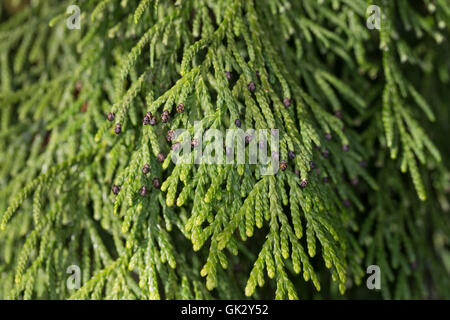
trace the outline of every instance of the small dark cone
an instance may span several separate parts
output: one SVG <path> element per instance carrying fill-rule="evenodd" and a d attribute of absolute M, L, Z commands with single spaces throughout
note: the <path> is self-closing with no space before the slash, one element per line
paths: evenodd
<path fill-rule="evenodd" d="M 145 116 L 149 118 L 153 116 L 152 112 L 146 112 Z"/>
<path fill-rule="evenodd" d="M 115 114 L 111 112 L 110 111 L 107 115 L 107 120 L 111 122 L 114 121 L 115 118 Z"/>
<path fill-rule="evenodd" d="M 351 180 L 351 184 L 354 186 L 358 185 L 359 183 L 359 179 L 358 178 L 354 178 Z"/>
<path fill-rule="evenodd" d="M 185 105 L 183 103 L 179 103 L 181 104 L 177 105 L 176 110 L 178 113 L 183 113 L 185 108 Z"/>
<path fill-rule="evenodd" d="M 294 159 L 295 157 L 296 156 L 294 151 L 290 150 L 288 153 L 288 155 L 290 159 Z"/>
<path fill-rule="evenodd" d="M 326 150 L 323 150 L 322 155 L 326 158 L 328 158 L 330 154 L 329 150 L 328 149 L 324 149 Z"/>
<path fill-rule="evenodd" d="M 148 163 L 144 165 L 142 169 L 142 173 L 144 174 L 148 174 L 150 171 L 150 166 Z"/>
<path fill-rule="evenodd" d="M 315 167 L 315 163 L 312 161 L 309 162 L 310 170 L 313 170 Z"/>
<path fill-rule="evenodd" d="M 336 110 L 335 112 L 335 116 L 340 119 L 342 119 L 342 114 L 341 110 Z"/>
<path fill-rule="evenodd" d="M 143 197 L 147 196 L 148 192 L 148 190 L 146 186 L 144 184 L 140 189 L 139 191 L 142 197 Z"/>
<path fill-rule="evenodd" d="M 232 76 L 232 73 L 230 71 L 226 71 L 225 73 L 225 77 L 226 75 L 227 80 L 231 80 Z"/>
<path fill-rule="evenodd" d="M 114 195 L 118 195 L 119 191 L 120 193 L 121 187 L 120 185 L 113 185 L 112 190 L 112 191 Z"/>
<path fill-rule="evenodd" d="M 364 161 L 360 161 L 360 163 L 359 163 L 361 167 L 366 168 L 367 168 L 367 163 Z"/>
<path fill-rule="evenodd" d="M 155 126 L 157 123 L 157 118 L 154 116 L 150 116 L 149 119 L 149 124 L 153 126 Z"/>
<path fill-rule="evenodd" d="M 348 144 L 344 144 L 346 145 L 343 145 L 343 151 L 345 152 L 349 151 L 349 147 L 350 148 Z"/>
<path fill-rule="evenodd" d="M 300 171 L 297 169 L 296 168 L 295 173 L 298 177 L 300 175 Z"/>
<path fill-rule="evenodd" d="M 173 151 L 177 151 L 179 150 L 181 145 L 180 142 L 178 142 L 174 143 L 171 147 L 172 152 Z M 163 158 L 163 160 L 161 162 L 165 160 Z"/>
<path fill-rule="evenodd" d="M 324 183 L 328 183 L 329 182 L 329 178 L 328 177 L 324 177 L 323 180 Z"/>
<path fill-rule="evenodd" d="M 82 83 L 81 81 L 77 81 L 75 85 L 75 87 L 73 95 L 75 100 L 78 98 L 79 94 L 81 91 L 82 87 Z"/>
<path fill-rule="evenodd" d="M 161 185 L 161 183 L 159 179 L 160 178 L 155 177 L 154 179 L 153 177 L 152 183 L 154 188 L 159 189 L 160 189 Z"/>
<path fill-rule="evenodd" d="M 281 160 L 280 163 L 280 168 L 283 172 L 284 171 L 287 169 L 287 161 L 285 160 Z"/>
<path fill-rule="evenodd" d="M 199 145 L 199 140 L 197 139 L 192 139 L 191 144 L 192 147 L 195 148 Z"/>
<path fill-rule="evenodd" d="M 349 199 L 345 199 L 344 201 L 343 199 L 343 205 L 347 208 L 349 208 L 351 205 L 351 203 Z"/>
<path fill-rule="evenodd" d="M 291 99 L 287 98 L 284 98 L 283 103 L 285 107 L 289 107 L 291 104 Z"/>
<path fill-rule="evenodd" d="M 332 137 L 331 133 L 326 133 L 325 136 L 326 141 L 327 140 L 331 140 L 332 138 Z"/>
<path fill-rule="evenodd" d="M 302 188 L 306 188 L 307 184 L 308 183 L 306 179 L 302 179 L 300 183 L 300 187 Z"/>
<path fill-rule="evenodd" d="M 245 144 L 249 144 L 249 143 L 252 139 L 252 135 L 248 134 L 246 134 L 244 140 L 245 138 Z"/>
<path fill-rule="evenodd" d="M 235 126 L 240 128 L 241 127 L 241 123 L 240 119 L 236 119 L 235 122 Z"/>
<path fill-rule="evenodd" d="M 145 117 L 144 115 L 143 121 L 143 125 L 149 125 L 150 123 L 150 117 L 146 115 Z"/>
<path fill-rule="evenodd" d="M 122 130 L 122 125 L 119 123 L 117 123 L 115 127 L 114 131 L 116 134 L 120 134 Z"/>
<path fill-rule="evenodd" d="M 83 113 L 85 113 L 87 110 L 89 106 L 89 104 L 86 100 L 86 103 L 85 101 L 80 109 L 80 112 Z"/>
<path fill-rule="evenodd" d="M 159 153 L 157 156 L 158 161 L 160 162 L 164 162 L 165 158 L 165 155 L 163 153 Z"/>
<path fill-rule="evenodd" d="M 161 120 L 163 123 L 167 123 L 170 119 L 170 116 L 168 111 L 166 110 L 164 110 L 161 116 Z"/>
<path fill-rule="evenodd" d="M 174 136 L 174 131 L 172 130 L 168 130 L 166 137 L 166 139 L 169 143 L 170 142 L 173 140 Z"/>
<path fill-rule="evenodd" d="M 248 84 L 248 88 L 250 92 L 254 92 L 256 90 L 256 86 L 254 82 L 252 81 Z"/>

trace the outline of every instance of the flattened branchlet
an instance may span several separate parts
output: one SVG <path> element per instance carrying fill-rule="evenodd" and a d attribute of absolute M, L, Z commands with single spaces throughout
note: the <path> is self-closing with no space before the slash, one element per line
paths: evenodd
<path fill-rule="evenodd" d="M 448 109 L 450 73 L 450 7 L 447 1 L 390 1 L 342 0 L 216 0 L 157 1 L 153 0 L 84 0 L 76 6 L 69 0 L 4 1 L 0 3 L 0 246 L 0 299 L 235 299 L 248 297 L 269 299 L 352 298 L 450 298 L 449 269 L 443 262 L 449 255 L 449 194 L 450 190 Z M 227 141 L 227 129 L 244 133 L 237 139 Z M 377 277 L 368 281 L 367 267 L 377 266 Z"/>

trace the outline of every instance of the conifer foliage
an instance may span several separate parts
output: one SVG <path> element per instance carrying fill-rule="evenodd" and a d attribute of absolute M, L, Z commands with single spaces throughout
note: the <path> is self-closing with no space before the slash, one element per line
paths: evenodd
<path fill-rule="evenodd" d="M 301 0 L 78 0 L 10 0 L 0 3 L 0 232 L 0 299 L 227 299 L 246 298 L 286 299 L 379 297 L 386 298 L 450 298 L 449 201 L 450 185 L 448 136 L 450 113 L 450 3 L 446 0 Z M 280 170 L 274 175 L 261 175 L 258 164 L 173 163 L 172 158 L 180 140 L 173 133 L 183 127 L 195 138 L 208 129 L 278 129 Z M 366 288 L 366 267 L 377 264 L 381 271 L 381 289 L 373 292 Z M 381 30 L 366 28 L 367 6 L 376 5 L 381 9 Z M 80 29 L 68 29 L 66 8 L 76 3 L 81 11 Z M 80 269 L 80 287 L 67 286 L 71 265 Z M 249 135 L 247 148 L 256 141 Z"/>

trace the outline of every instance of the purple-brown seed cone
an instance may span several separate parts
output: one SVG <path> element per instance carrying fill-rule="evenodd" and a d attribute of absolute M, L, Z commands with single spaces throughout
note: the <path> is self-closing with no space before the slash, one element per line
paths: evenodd
<path fill-rule="evenodd" d="M 142 197 L 143 195 L 143 197 L 147 196 L 148 192 L 148 189 L 144 184 L 140 189 L 139 191 Z"/>
<path fill-rule="evenodd" d="M 308 183 L 306 179 L 302 179 L 300 183 L 300 187 L 302 188 L 306 188 L 307 184 Z"/>
<path fill-rule="evenodd" d="M 157 160 L 160 162 L 163 162 L 165 159 L 165 155 L 163 153 L 159 153 L 157 156 Z"/>
<path fill-rule="evenodd" d="M 336 110 L 335 112 L 335 116 L 340 119 L 342 119 L 342 114 L 341 110 Z"/>
<path fill-rule="evenodd" d="M 328 177 L 324 177 L 323 180 L 324 183 L 328 183 L 329 182 L 329 178 Z"/>
<path fill-rule="evenodd" d="M 295 157 L 296 156 L 294 151 L 290 150 L 288 153 L 288 155 L 290 159 L 294 159 Z"/>
<path fill-rule="evenodd" d="M 256 86 L 254 82 L 252 81 L 248 84 L 248 88 L 250 92 L 254 92 L 256 90 Z"/>
<path fill-rule="evenodd" d="M 332 138 L 332 137 L 331 133 L 326 133 L 325 136 L 326 141 L 327 140 L 331 140 Z"/>
<path fill-rule="evenodd" d="M 179 150 L 181 145 L 180 142 L 178 142 L 174 143 L 171 147 L 172 152 L 173 151 L 177 151 Z"/>
<path fill-rule="evenodd" d="M 227 79 L 227 80 L 231 80 L 232 76 L 232 75 L 230 71 L 226 71 L 225 74 L 225 75 Z"/>
<path fill-rule="evenodd" d="M 113 194 L 116 195 L 120 192 L 121 188 L 121 186 L 119 185 L 113 185 L 112 190 Z"/>
<path fill-rule="evenodd" d="M 237 127 L 241 127 L 241 123 L 240 119 L 236 119 L 235 122 L 235 126 Z"/>
<path fill-rule="evenodd" d="M 191 145 L 194 149 L 195 148 L 199 145 L 199 140 L 197 139 L 192 139 L 191 141 Z"/>
<path fill-rule="evenodd" d="M 283 103 L 285 107 L 289 107 L 291 104 L 291 99 L 287 98 L 284 98 Z"/>
<path fill-rule="evenodd" d="M 166 140 L 169 142 L 173 140 L 174 136 L 174 131 L 172 130 L 168 130 L 166 137 Z"/>
<path fill-rule="evenodd" d="M 344 201 L 343 199 L 343 205 L 347 208 L 349 208 L 351 205 L 351 203 L 349 199 L 345 199 Z"/>
<path fill-rule="evenodd" d="M 82 89 L 82 83 L 81 81 L 77 81 L 75 85 L 74 93 L 73 94 L 75 99 L 77 99 Z"/>
<path fill-rule="evenodd" d="M 113 112 L 109 112 L 107 115 L 108 122 L 109 120 L 110 122 L 114 121 L 115 117 L 115 114 Z"/>
<path fill-rule="evenodd" d="M 150 172 L 150 166 L 148 163 L 144 165 L 142 169 L 142 173 L 145 174 L 146 174 Z"/>
<path fill-rule="evenodd" d="M 326 158 L 328 158 L 330 154 L 329 150 L 328 149 L 324 149 L 326 150 L 323 150 L 322 155 Z"/>
<path fill-rule="evenodd" d="M 164 123 L 168 122 L 170 118 L 169 112 L 166 110 L 164 110 L 161 116 L 161 121 Z"/>
<path fill-rule="evenodd" d="M 150 123 L 150 116 L 149 118 L 146 114 L 146 116 L 144 116 L 143 121 L 143 125 L 149 125 Z"/>
<path fill-rule="evenodd" d="M 85 113 L 87 111 L 89 104 L 87 100 L 86 103 L 85 101 L 80 109 L 80 112 L 83 113 Z"/>
<path fill-rule="evenodd" d="M 116 134 L 120 134 L 122 130 L 122 125 L 119 123 L 117 123 L 115 127 L 114 131 Z"/>
<path fill-rule="evenodd" d="M 185 108 L 185 105 L 183 103 L 179 103 L 181 104 L 177 105 L 176 110 L 178 113 L 183 113 Z"/>
<path fill-rule="evenodd" d="M 343 145 L 343 151 L 345 152 L 349 151 L 350 147 L 348 144 L 344 144 L 346 145 Z"/>
<path fill-rule="evenodd" d="M 351 184 L 354 186 L 358 185 L 359 181 L 359 179 L 358 178 L 354 178 L 351 180 Z"/>
<path fill-rule="evenodd" d="M 309 162 L 310 170 L 313 170 L 315 167 L 315 163 L 312 161 Z"/>
<path fill-rule="evenodd" d="M 280 163 L 280 168 L 283 172 L 284 171 L 287 169 L 287 161 L 285 160 L 281 160 Z"/>
<path fill-rule="evenodd" d="M 153 126 L 157 124 L 157 118 L 154 116 L 150 116 L 149 119 L 149 124 Z"/>
<path fill-rule="evenodd" d="M 153 177 L 152 183 L 153 187 L 157 189 L 160 189 L 161 185 L 161 183 L 159 179 L 160 178 L 155 177 L 154 179 Z"/>

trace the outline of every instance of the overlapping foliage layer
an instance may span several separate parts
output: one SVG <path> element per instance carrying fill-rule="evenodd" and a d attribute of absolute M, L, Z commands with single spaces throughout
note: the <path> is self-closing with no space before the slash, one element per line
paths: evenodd
<path fill-rule="evenodd" d="M 324 297 L 450 298 L 449 205 L 450 178 L 448 170 L 450 55 L 450 3 L 445 0 L 409 1 L 319 0 L 188 0 L 184 1 L 130 0 L 77 1 L 82 13 L 81 30 L 68 30 L 66 9 L 74 1 L 3 1 L 0 7 L 0 102 L 1 109 L 0 252 L 0 298 L 94 299 L 276 298 L 283 299 Z M 287 160 L 287 169 L 272 176 L 260 176 L 259 165 L 172 164 L 170 143 L 165 138 L 170 129 L 187 128 L 194 135 L 194 122 L 199 121 L 203 128 L 233 129 L 238 118 L 243 129 L 280 129 L 280 160 Z M 370 292 L 365 288 L 366 266 L 379 264 L 382 276 L 382 291 Z M 381 30 L 366 29 L 366 7 L 376 3 L 382 10 Z M 78 265 L 82 272 L 81 289 L 72 291 L 66 285 L 68 266 Z M 147 111 L 157 118 L 157 125 L 142 125 Z M 111 191 L 113 185 L 122 187 L 116 196 Z M 114 113 L 114 123 L 106 120 L 107 113 Z M 119 135 L 114 132 L 115 123 L 122 125 Z M 171 120 L 160 121 L 165 110 Z M 141 172 L 144 165 L 149 164 L 149 174 Z M 183 103 L 185 112 L 175 111 Z"/>

